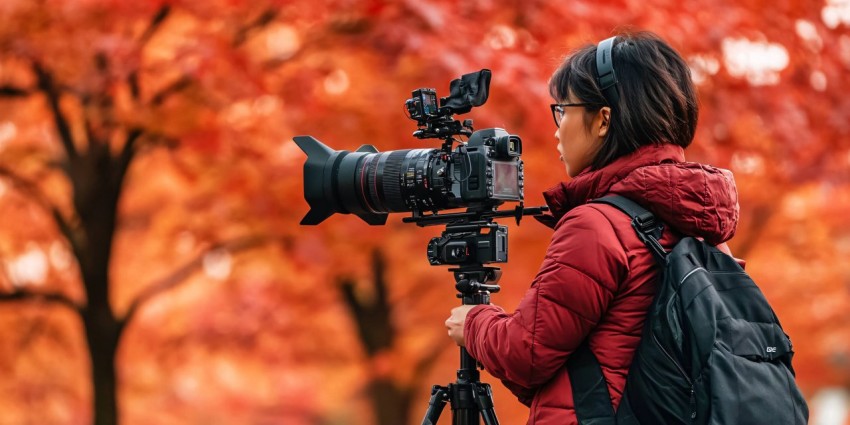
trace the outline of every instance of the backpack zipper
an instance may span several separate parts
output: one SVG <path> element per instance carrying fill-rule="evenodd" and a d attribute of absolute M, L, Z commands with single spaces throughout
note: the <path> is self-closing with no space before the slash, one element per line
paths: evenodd
<path fill-rule="evenodd" d="M 684 371 L 682 367 L 665 349 L 657 338 L 654 332 L 652 335 L 655 342 L 661 350 L 676 367 L 682 376 L 688 383 L 690 387 L 689 402 L 690 414 L 690 418 L 692 422 L 696 419 L 697 414 L 696 409 L 696 404 L 694 386 L 690 379 Z M 679 282 L 679 289 L 689 277 L 700 271 L 708 272 L 704 267 L 697 267 L 696 268 L 687 273 Z"/>
<path fill-rule="evenodd" d="M 681 366 L 678 361 L 674 359 L 672 355 L 670 355 L 660 342 L 655 334 L 652 333 L 652 339 L 665 356 L 672 362 L 680 374 L 686 381 L 690 388 L 689 401 L 689 405 L 691 412 L 690 417 L 693 421 L 696 417 L 696 402 L 695 398 L 694 385 Z"/>
<path fill-rule="evenodd" d="M 693 386 L 691 386 L 690 391 L 690 395 L 689 404 L 691 412 L 690 416 L 692 421 L 696 419 L 697 414 L 696 409 L 696 405 L 695 394 Z"/>
<path fill-rule="evenodd" d="M 652 333 L 653 340 L 656 344 L 670 361 L 674 364 L 682 377 L 686 380 L 691 387 L 694 387 L 690 379 L 685 372 L 679 363 L 679 362 L 674 359 L 666 350 L 659 341 L 654 333 Z"/>

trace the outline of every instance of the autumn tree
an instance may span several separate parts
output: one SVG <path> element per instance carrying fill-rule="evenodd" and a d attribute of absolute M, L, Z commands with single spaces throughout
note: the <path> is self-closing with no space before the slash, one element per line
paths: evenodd
<path fill-rule="evenodd" d="M 433 229 L 414 229 L 392 217 L 385 227 L 369 228 L 355 217 L 335 216 L 314 229 L 297 226 L 307 207 L 300 192 L 303 155 L 290 139 L 297 134 L 311 134 L 338 150 L 373 144 L 381 150 L 435 146 L 412 138 L 413 122 L 405 118 L 401 107 L 414 88 L 433 87 L 445 96 L 450 79 L 485 67 L 494 71 L 489 102 L 468 115 L 478 128 L 501 127 L 524 138 L 528 205 L 542 204 L 541 191 L 565 178 L 556 164 L 546 80 L 567 51 L 608 37 L 615 28 L 648 28 L 670 41 L 690 63 L 701 101 L 700 124 L 687 158 L 733 169 L 740 191 L 742 223 L 731 244 L 774 305 L 798 350 L 796 366 L 807 397 L 821 385 L 848 385 L 846 305 L 850 232 L 845 222 L 850 205 L 850 107 L 846 75 L 850 65 L 850 20 L 842 4 L 793 1 L 776 5 L 755 1 L 723 3 L 505 1 L 501 2 L 399 1 L 230 2 L 222 1 L 64 2 L 11 0 L 0 7 L 0 193 L 3 302 L 0 317 L 9 336 L 0 363 L 16 377 L 1 391 L 41 409 L 6 408 L 16 422 L 78 423 L 91 414 L 83 406 L 93 399 L 95 423 L 115 423 L 119 398 L 122 418 L 137 423 L 215 422 L 360 423 L 418 421 L 431 384 L 452 381 L 457 359 L 441 325 L 456 300 L 447 272 L 427 265 L 424 249 Z M 510 309 L 519 301 L 543 255 L 549 234 L 535 223 L 510 226 L 510 263 L 504 267 L 503 291 L 492 300 Z M 524 421 L 525 409 L 493 381 L 499 417 L 507 423 Z M 61 355 L 74 364 L 91 364 L 92 390 L 78 382 L 86 375 L 50 365 Z M 376 248 L 385 254 L 383 261 L 371 258 Z"/>
<path fill-rule="evenodd" d="M 199 108 L 218 94 L 232 101 L 256 90 L 229 87 L 208 91 L 205 86 L 219 83 L 209 70 L 224 65 L 232 78 L 242 74 L 246 85 L 252 84 L 254 70 L 243 69 L 244 56 L 239 52 L 254 33 L 266 27 L 277 15 L 273 4 L 227 10 L 220 4 L 216 13 L 233 13 L 224 29 L 194 28 L 207 11 L 187 9 L 178 4 L 149 3 L 118 8 L 108 3 L 76 6 L 19 2 L 6 6 L 6 23 L 0 41 L 3 47 L 3 81 L 0 93 L 6 100 L 7 113 L 19 114 L 22 122 L 41 120 L 50 123 L 44 139 L 5 149 L 0 174 L 10 186 L 41 207 L 66 242 L 78 264 L 83 292 L 76 294 L 68 290 L 42 291 L 30 287 L 26 269 L 45 267 L 41 264 L 25 264 L 6 278 L 12 289 L 1 296 L 6 302 L 33 301 L 56 302 L 80 314 L 91 362 L 95 424 L 117 423 L 116 355 L 124 329 L 148 300 L 183 282 L 208 256 L 191 261 L 138 291 L 121 311 L 115 307 L 110 275 L 120 202 L 129 169 L 139 153 L 162 145 L 174 150 L 180 143 L 191 144 L 200 131 L 211 132 L 204 122 L 220 107 Z M 247 233 L 208 244 L 207 251 L 239 252 L 268 240 L 270 236 Z M 187 45 L 168 40 L 176 34 L 197 36 L 206 46 L 186 53 Z M 216 138 L 208 133 L 195 149 L 210 149 Z M 171 25 L 170 35 L 162 35 L 162 26 Z M 167 60 L 176 58 L 181 66 L 171 67 Z"/>

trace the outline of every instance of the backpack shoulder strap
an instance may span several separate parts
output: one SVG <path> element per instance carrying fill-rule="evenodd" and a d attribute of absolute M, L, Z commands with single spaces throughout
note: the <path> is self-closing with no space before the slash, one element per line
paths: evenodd
<path fill-rule="evenodd" d="M 567 368 L 573 392 L 575 410 L 578 422 L 582 425 L 613 425 L 619 422 L 626 424 L 635 424 L 636 420 L 631 416 L 631 408 L 627 406 L 628 402 L 615 413 L 611 403 L 607 385 L 597 358 L 590 349 L 586 339 L 570 357 L 567 362 Z M 663 264 L 666 262 L 666 253 L 658 240 L 664 227 L 657 221 L 652 213 L 629 199 L 618 195 L 614 195 L 597 199 L 590 202 L 609 204 L 620 210 L 632 219 L 632 226 L 636 231 L 641 241 L 645 243 L 659 262 Z"/>
<path fill-rule="evenodd" d="M 607 385 L 602 373 L 601 367 L 595 355 L 591 352 L 587 339 L 571 355 L 567 361 L 568 374 L 572 388 L 574 405 L 577 420 L 580 425 L 613 425 L 617 424 Z"/>
<path fill-rule="evenodd" d="M 664 226 L 652 213 L 630 199 L 619 195 L 610 195 L 605 197 L 594 199 L 591 203 L 598 203 L 607 204 L 615 207 L 626 214 L 632 219 L 631 223 L 639 238 L 650 250 L 653 255 L 660 264 L 665 265 L 667 261 L 667 253 L 659 242 Z"/>

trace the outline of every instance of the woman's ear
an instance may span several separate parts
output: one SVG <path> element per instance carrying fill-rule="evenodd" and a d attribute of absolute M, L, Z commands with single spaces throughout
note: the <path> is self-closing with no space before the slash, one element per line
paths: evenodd
<path fill-rule="evenodd" d="M 611 108 L 606 106 L 601 108 L 597 116 L 598 121 L 599 119 L 598 130 L 598 137 L 602 138 L 606 137 L 610 127 L 610 122 Z"/>

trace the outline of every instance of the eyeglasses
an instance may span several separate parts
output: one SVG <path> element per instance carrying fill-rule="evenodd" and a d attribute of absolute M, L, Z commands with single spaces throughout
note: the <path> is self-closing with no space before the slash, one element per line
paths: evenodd
<path fill-rule="evenodd" d="M 555 123 L 558 128 L 560 127 L 560 122 L 563 118 L 566 107 L 578 107 L 595 106 L 591 103 L 567 103 L 565 104 L 551 104 L 550 106 Z"/>

